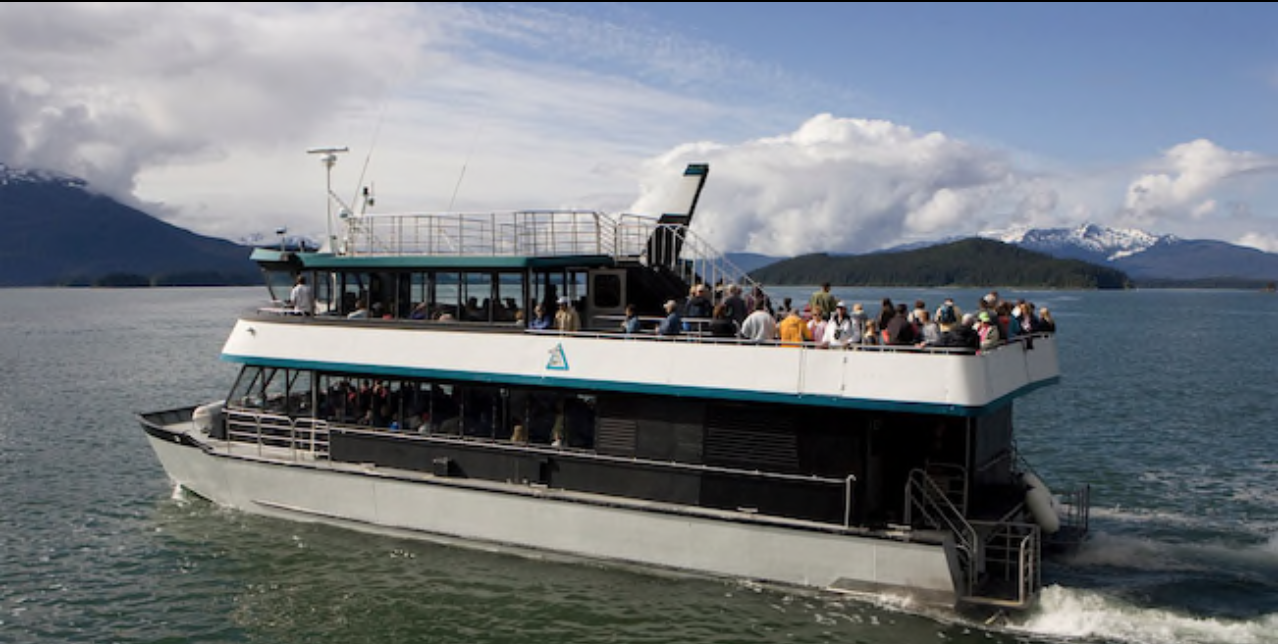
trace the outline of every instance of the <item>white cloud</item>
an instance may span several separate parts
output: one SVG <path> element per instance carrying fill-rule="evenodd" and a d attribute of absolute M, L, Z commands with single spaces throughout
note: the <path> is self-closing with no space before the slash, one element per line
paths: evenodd
<path fill-rule="evenodd" d="M 790 134 L 752 140 L 736 145 L 705 143 L 684 145 L 653 161 L 645 170 L 646 182 L 657 187 L 661 176 L 674 176 L 688 162 L 709 162 L 712 171 L 693 226 L 716 247 L 780 255 L 836 250 L 865 251 L 913 238 L 933 238 L 981 229 L 991 208 L 1004 204 L 1004 192 L 1018 182 L 999 152 L 977 148 L 937 133 L 917 133 L 906 127 L 883 121 L 841 118 L 824 113 L 808 120 Z M 634 212 L 655 212 L 668 196 L 659 189 L 647 193 L 631 207 Z"/>
<path fill-rule="evenodd" d="M 2 3 L 0 15 L 0 162 L 62 171 L 86 178 L 94 187 L 198 233 L 234 238 L 283 226 L 308 235 L 323 231 L 324 169 L 303 151 L 313 146 L 344 145 L 352 148 L 333 171 L 333 188 L 346 197 L 370 183 L 378 193 L 378 210 L 575 207 L 657 213 L 687 162 L 709 162 L 712 171 L 694 227 L 718 248 L 775 254 L 858 251 L 1011 225 L 1064 226 L 1095 220 L 1194 237 L 1234 236 L 1253 246 L 1273 248 L 1272 215 L 1250 207 L 1276 160 L 1260 154 L 1227 150 L 1205 139 L 1176 145 L 1139 171 L 1123 165 L 1093 171 L 1030 168 L 1032 156 L 880 119 L 858 118 L 855 88 L 834 87 L 628 16 L 608 19 L 521 5 L 493 3 L 314 3 Z"/>
<path fill-rule="evenodd" d="M 1265 252 L 1278 253 L 1278 234 L 1270 233 L 1256 233 L 1253 232 L 1245 234 L 1239 238 L 1230 242 L 1239 245 L 1254 248 Z"/>
<path fill-rule="evenodd" d="M 1224 149 L 1208 140 L 1200 139 L 1177 145 L 1166 151 L 1159 163 L 1159 170 L 1139 177 L 1128 188 L 1124 204 L 1127 216 L 1138 223 L 1155 224 L 1162 220 L 1199 219 L 1210 216 L 1219 209 L 1211 193 L 1232 181 L 1241 181 L 1260 174 L 1271 174 L 1278 170 L 1278 159 L 1247 152 L 1236 152 Z"/>

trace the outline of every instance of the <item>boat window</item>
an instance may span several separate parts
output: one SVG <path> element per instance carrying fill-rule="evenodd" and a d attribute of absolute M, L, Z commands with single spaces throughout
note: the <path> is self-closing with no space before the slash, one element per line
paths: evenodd
<path fill-rule="evenodd" d="M 454 320 L 461 319 L 459 315 L 461 299 L 460 291 L 461 279 L 460 273 L 454 272 L 441 272 L 435 274 L 435 297 L 434 301 L 435 319 L 441 319 L 445 315 Z"/>
<path fill-rule="evenodd" d="M 295 282 L 295 273 L 291 268 L 283 267 L 278 269 L 273 268 L 267 269 L 263 268 L 263 274 L 270 297 L 273 301 L 280 302 L 286 301 L 289 297 L 292 288 Z"/>
<path fill-rule="evenodd" d="M 243 369 L 230 399 L 234 405 L 278 413 L 283 413 L 287 411 L 288 379 L 283 369 L 250 367 Z"/>
<path fill-rule="evenodd" d="M 339 302 L 335 295 L 338 291 L 337 286 L 337 275 L 334 273 L 322 274 L 316 274 L 312 281 L 315 299 L 315 310 L 317 314 L 324 314 L 335 313 L 339 308 Z"/>
<path fill-rule="evenodd" d="M 587 272 L 583 270 L 558 270 L 537 273 L 531 289 L 534 301 L 543 305 L 547 311 L 554 311 L 558 297 L 567 296 L 572 300 L 574 307 L 581 311 L 585 311 L 587 288 Z"/>
<path fill-rule="evenodd" d="M 238 396 L 254 401 L 260 397 L 244 393 L 267 391 L 266 400 L 283 397 L 270 393 L 279 390 L 292 390 L 296 415 L 310 417 L 313 408 L 316 418 L 333 423 L 426 434 L 438 434 L 490 441 L 503 441 L 588 450 L 595 449 L 597 399 L 593 395 L 490 385 L 443 383 L 417 379 L 384 379 L 332 373 L 314 374 L 316 403 L 313 407 L 299 394 L 310 389 L 310 375 L 299 372 L 284 374 L 254 367 L 248 369 L 235 390 Z M 294 379 L 288 387 L 280 386 L 290 378 Z"/>
<path fill-rule="evenodd" d="M 347 315 L 356 310 L 358 302 L 367 302 L 368 292 L 365 275 L 356 273 L 342 273 L 339 281 L 340 305 L 339 314 Z"/>
<path fill-rule="evenodd" d="M 523 273 L 499 273 L 497 285 L 499 302 L 500 306 L 494 308 L 494 320 L 508 322 L 520 319 L 519 313 L 524 308 L 523 301 L 525 289 L 525 279 Z"/>
<path fill-rule="evenodd" d="M 594 307 L 602 309 L 615 309 L 623 306 L 622 297 L 622 284 L 621 273 L 600 273 L 594 275 L 593 283 L 591 291 Z"/>
<path fill-rule="evenodd" d="M 492 320 L 492 304 L 494 296 L 493 287 L 493 276 L 486 272 L 469 272 L 463 274 L 461 288 L 462 292 L 463 314 L 459 319 L 466 321 L 479 322 L 487 322 Z"/>

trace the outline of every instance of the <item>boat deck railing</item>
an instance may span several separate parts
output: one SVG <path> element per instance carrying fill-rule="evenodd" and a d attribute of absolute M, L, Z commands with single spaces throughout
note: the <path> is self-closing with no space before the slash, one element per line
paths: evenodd
<path fill-rule="evenodd" d="M 605 256 L 669 268 L 688 283 L 721 284 L 736 283 L 747 289 L 756 285 L 745 272 L 683 224 L 662 223 L 650 217 L 628 214 L 613 216 L 590 210 L 525 210 L 519 211 L 481 213 L 364 214 L 345 217 L 345 235 L 340 252 L 347 256 L 528 257 Z"/>
<path fill-rule="evenodd" d="M 947 484 L 952 475 L 966 480 L 966 469 L 947 465 L 938 469 L 935 465 L 930 469 L 913 469 L 906 485 L 905 521 L 907 525 L 919 525 L 942 530 L 953 535 L 960 568 L 963 572 L 961 601 L 973 604 L 994 605 L 1007 608 L 1024 608 L 1030 605 L 1041 586 L 1041 534 L 1039 526 L 1005 518 L 995 521 L 969 519 L 955 503 L 965 501 L 966 490 Z"/>
<path fill-rule="evenodd" d="M 982 579 L 962 601 L 971 604 L 995 605 L 1010 608 L 1025 608 L 1031 605 L 1037 592 L 1042 586 L 1042 570 L 1041 533 L 1038 525 L 1016 522 L 973 521 L 972 525 L 983 536 L 986 570 L 986 574 Z"/>
<path fill-rule="evenodd" d="M 913 469 L 906 482 L 904 515 L 906 525 L 915 525 L 917 516 L 918 523 L 949 532 L 954 536 L 960 566 L 964 573 L 964 596 L 972 595 L 975 585 L 980 578 L 985 566 L 983 544 L 975 528 L 968 522 L 963 513 L 951 500 L 950 493 L 923 469 Z"/>
<path fill-rule="evenodd" d="M 341 251 L 346 256 L 402 256 L 406 255 L 502 257 L 506 256 L 547 257 L 575 255 L 611 255 L 615 246 L 613 220 L 603 213 L 583 210 L 531 210 L 524 211 L 481 213 L 391 214 L 364 214 L 345 218 L 346 232 Z"/>
<path fill-rule="evenodd" d="M 616 457 L 596 453 L 591 450 L 540 446 L 503 439 L 399 431 L 348 423 L 331 423 L 326 420 L 301 416 L 296 418 L 249 408 L 227 407 L 224 412 L 226 435 L 225 449 L 229 454 L 238 445 L 256 449 L 257 456 L 297 461 L 329 458 L 330 436 L 334 433 L 393 435 L 406 439 L 469 445 L 477 448 L 552 454 L 567 458 L 608 463 L 640 464 L 671 472 L 695 472 L 744 477 L 759 481 L 775 481 L 796 482 L 817 487 L 841 489 L 843 495 L 842 524 L 832 524 L 847 530 L 855 529 L 852 523 L 853 500 L 856 478 L 853 474 L 842 478 L 781 473 L 669 461 Z M 764 518 L 770 517 L 753 508 L 738 508 L 738 510 Z"/>
<path fill-rule="evenodd" d="M 245 410 L 228 407 L 224 410 L 228 450 L 232 443 L 256 445 L 259 456 L 264 456 L 267 449 L 286 450 L 295 460 L 302 455 L 312 458 L 324 458 L 329 452 L 329 429 L 327 421 L 306 417 L 293 418 L 289 416 L 252 410 Z"/>

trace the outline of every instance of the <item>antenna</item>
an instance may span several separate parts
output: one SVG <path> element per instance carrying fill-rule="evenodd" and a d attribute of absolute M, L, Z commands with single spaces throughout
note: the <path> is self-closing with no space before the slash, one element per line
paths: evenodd
<path fill-rule="evenodd" d="M 470 148 L 465 159 L 448 206 L 448 210 L 452 212 L 456 198 L 462 182 L 464 178 L 469 161 L 474 151 L 482 126 L 482 122 L 481 125 L 476 127 L 472 140 Z"/>
<path fill-rule="evenodd" d="M 325 245 L 331 250 L 335 239 L 333 235 L 331 173 L 332 169 L 336 162 L 338 153 L 344 153 L 349 151 L 348 147 L 329 147 L 311 148 L 307 150 L 307 154 L 316 154 L 321 155 L 321 161 L 326 169 L 326 177 L 327 239 Z"/>

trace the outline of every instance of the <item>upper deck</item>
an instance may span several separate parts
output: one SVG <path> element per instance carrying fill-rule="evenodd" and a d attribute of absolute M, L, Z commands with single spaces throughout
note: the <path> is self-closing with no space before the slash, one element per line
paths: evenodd
<path fill-rule="evenodd" d="M 242 317 L 225 343 L 222 359 L 249 364 L 377 376 L 414 377 L 476 383 L 522 385 L 824 406 L 960 416 L 981 415 L 1060 378 L 1055 336 L 1035 334 L 981 353 L 893 346 L 868 346 L 847 350 L 762 344 L 689 335 L 671 337 L 613 332 L 563 333 L 474 324 L 383 320 L 351 320 L 266 314 Z"/>

